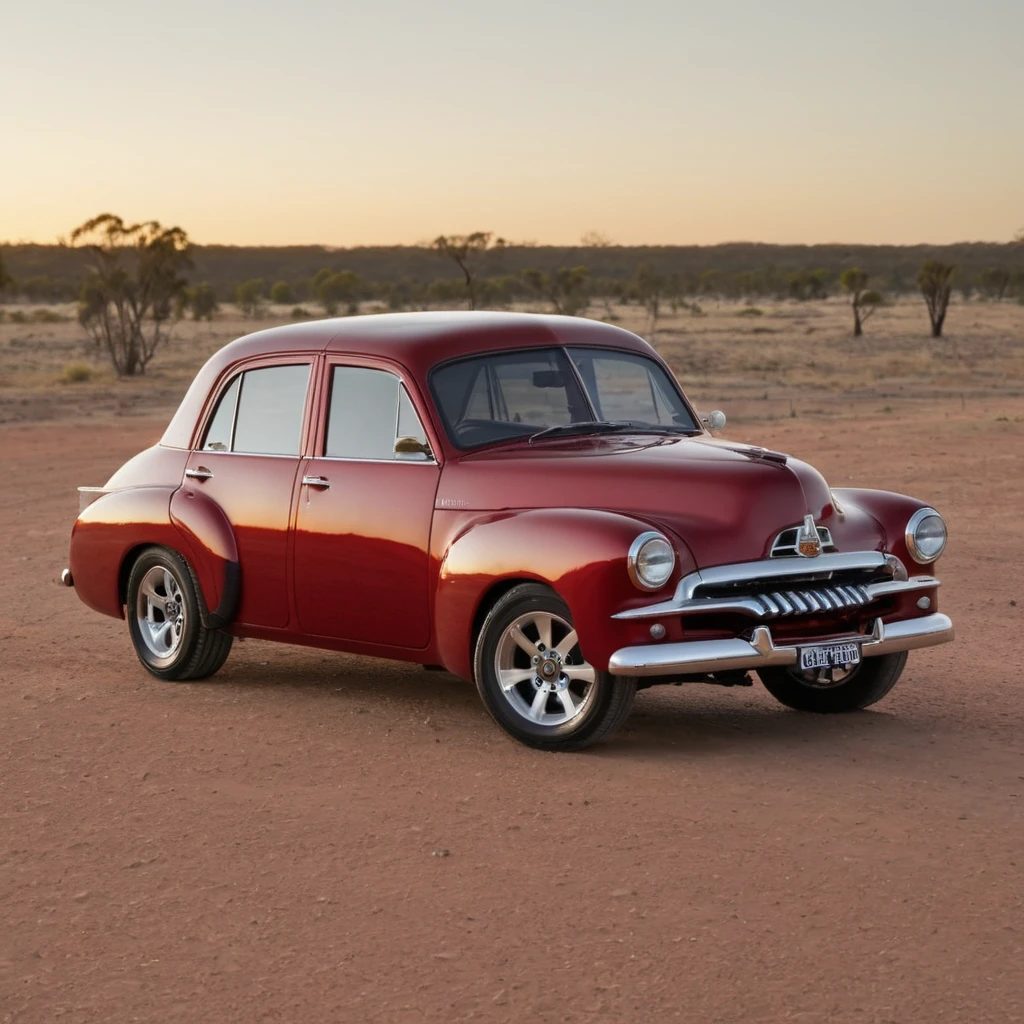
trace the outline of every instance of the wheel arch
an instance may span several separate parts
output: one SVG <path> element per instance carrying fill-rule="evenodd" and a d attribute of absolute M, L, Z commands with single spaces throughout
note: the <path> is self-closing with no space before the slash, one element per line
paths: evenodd
<path fill-rule="evenodd" d="M 638 534 L 651 529 L 651 524 L 619 513 L 590 509 L 558 508 L 529 510 L 462 523 L 441 557 L 434 608 L 434 632 L 438 659 L 449 671 L 468 679 L 473 679 L 473 654 L 482 624 L 492 605 L 517 584 L 533 582 L 549 586 L 568 606 L 589 662 L 605 671 L 611 652 L 629 643 L 637 628 L 635 623 L 617 622 L 610 615 L 645 596 L 632 585 L 625 567 L 629 549 Z"/>

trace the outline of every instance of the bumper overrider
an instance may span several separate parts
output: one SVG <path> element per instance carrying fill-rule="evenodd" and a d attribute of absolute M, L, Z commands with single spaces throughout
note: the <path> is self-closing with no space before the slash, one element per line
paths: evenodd
<path fill-rule="evenodd" d="M 791 558 L 722 566 L 696 571 L 681 580 L 671 600 L 617 613 L 615 619 L 657 619 L 673 616 L 728 612 L 746 615 L 753 619 L 750 635 L 723 639 L 643 644 L 614 651 L 609 661 L 610 674 L 643 677 L 706 674 L 797 664 L 800 649 L 856 641 L 864 658 L 941 644 L 954 639 L 954 627 L 948 615 L 937 613 L 887 623 L 875 616 L 870 633 L 803 640 L 797 645 L 776 645 L 766 620 L 833 613 L 862 608 L 870 616 L 870 605 L 878 598 L 936 589 L 940 582 L 932 576 L 909 577 L 904 566 L 897 557 L 875 551 L 823 555 L 813 559 Z M 871 582 L 849 582 L 849 573 L 859 573 L 871 578 Z M 930 602 L 923 598 L 920 607 L 925 609 Z"/>

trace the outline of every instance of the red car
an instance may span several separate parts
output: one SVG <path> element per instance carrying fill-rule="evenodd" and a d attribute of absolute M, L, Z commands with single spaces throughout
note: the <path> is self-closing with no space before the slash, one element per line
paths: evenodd
<path fill-rule="evenodd" d="M 832 489 L 812 467 L 787 455 L 711 437 L 667 366 L 646 342 L 623 329 L 586 319 L 524 314 L 459 312 L 366 316 L 274 328 L 236 340 L 215 354 L 200 371 L 159 443 L 131 459 L 101 488 L 84 488 L 63 580 L 94 610 L 126 619 L 137 656 L 152 675 L 169 680 L 205 679 L 223 666 L 235 637 L 254 637 L 418 662 L 474 680 L 490 715 L 517 740 L 546 749 L 579 749 L 614 731 L 627 716 L 637 688 L 662 683 L 750 684 L 750 669 L 781 703 L 807 711 L 838 712 L 871 706 L 893 688 L 912 649 L 952 640 L 952 623 L 937 607 L 938 581 L 929 572 L 947 542 L 940 513 L 914 498 L 874 490 Z"/>

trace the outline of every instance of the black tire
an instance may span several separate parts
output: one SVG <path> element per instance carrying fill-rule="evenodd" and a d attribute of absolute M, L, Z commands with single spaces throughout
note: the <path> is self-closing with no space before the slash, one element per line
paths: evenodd
<path fill-rule="evenodd" d="M 126 599 L 126 617 L 133 646 L 142 665 L 157 678 L 172 681 L 187 681 L 207 678 L 220 669 L 230 653 L 233 639 L 229 634 L 204 627 L 202 620 L 201 592 L 193 570 L 181 555 L 165 547 L 152 547 L 144 551 L 133 564 L 128 581 Z M 173 594 L 168 595 L 166 586 L 158 585 L 166 597 L 174 597 L 176 606 L 181 608 L 181 627 L 175 647 L 165 656 L 158 655 L 143 633 L 144 627 L 140 621 L 140 590 L 148 574 L 159 576 L 161 571 L 171 576 Z M 158 609 L 156 614 L 162 616 L 161 622 L 167 619 L 166 613 Z M 174 630 L 174 621 L 168 629 Z"/>
<path fill-rule="evenodd" d="M 758 674 L 769 693 L 784 705 L 797 710 L 828 714 L 849 712 L 871 706 L 886 696 L 899 679 L 907 659 L 906 651 L 865 659 L 842 682 L 829 686 L 815 686 L 803 681 L 795 671 L 785 668 L 769 668 L 758 670 Z"/>
<path fill-rule="evenodd" d="M 545 725 L 531 721 L 516 709 L 504 693 L 498 680 L 496 662 L 498 646 L 509 627 L 523 615 L 533 612 L 550 613 L 571 626 L 571 615 L 565 602 L 548 587 L 537 584 L 522 584 L 512 589 L 498 600 L 485 619 L 477 640 L 474 661 L 474 678 L 483 703 L 496 722 L 513 737 L 526 745 L 549 751 L 573 751 L 582 749 L 610 735 L 622 725 L 631 709 L 636 690 L 636 679 L 614 676 L 597 670 L 582 709 L 577 716 L 559 725 Z"/>

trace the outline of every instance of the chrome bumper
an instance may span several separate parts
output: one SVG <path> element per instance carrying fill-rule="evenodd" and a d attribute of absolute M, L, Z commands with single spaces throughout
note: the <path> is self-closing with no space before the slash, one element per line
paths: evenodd
<path fill-rule="evenodd" d="M 617 650 L 609 660 L 609 672 L 614 675 L 646 677 L 703 674 L 797 664 L 798 646 L 775 646 L 769 628 L 760 626 L 755 628 L 750 641 L 740 638 L 635 646 Z M 928 616 L 883 624 L 882 619 L 876 619 L 871 635 L 860 637 L 839 637 L 805 643 L 801 647 L 829 645 L 853 640 L 862 643 L 862 657 L 870 657 L 935 645 L 954 640 L 954 628 L 949 617 L 939 612 Z"/>

